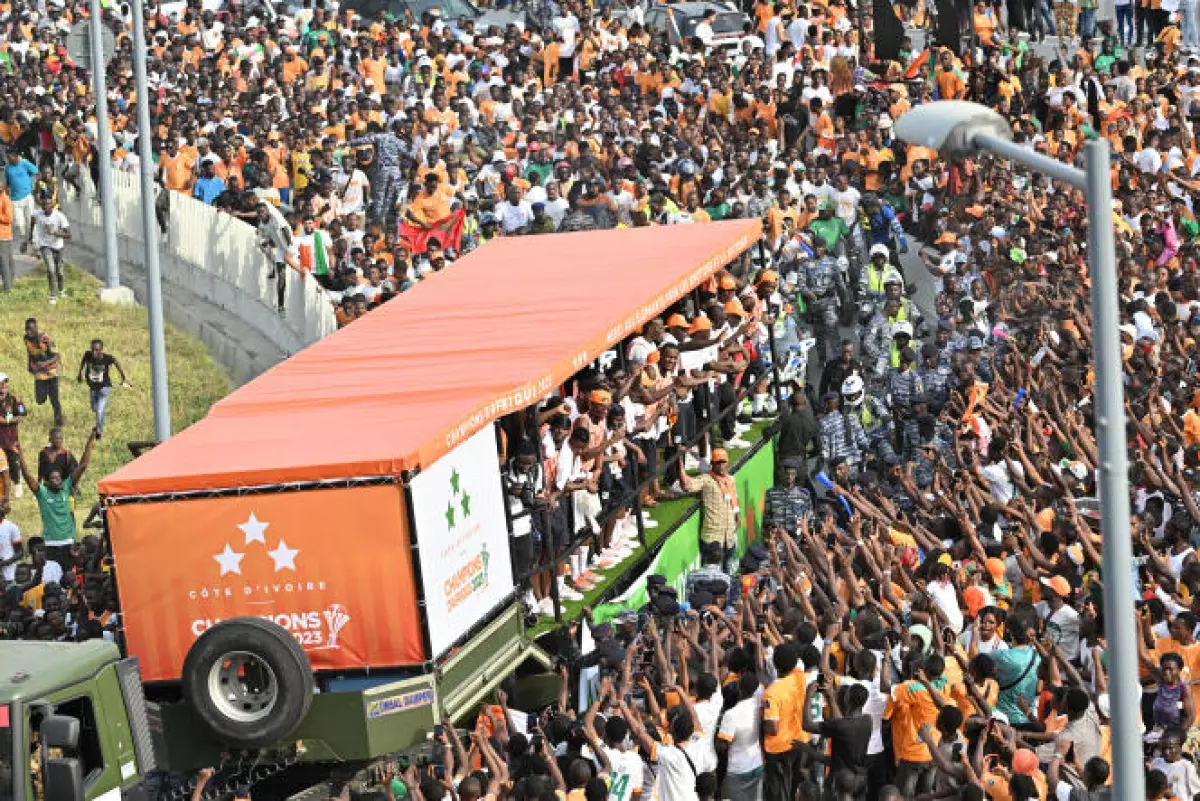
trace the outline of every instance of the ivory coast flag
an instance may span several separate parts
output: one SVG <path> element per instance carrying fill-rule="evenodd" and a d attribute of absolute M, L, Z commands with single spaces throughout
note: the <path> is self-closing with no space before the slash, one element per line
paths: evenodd
<path fill-rule="evenodd" d="M 312 233 L 311 241 L 305 241 L 307 237 L 301 239 L 298 246 L 300 264 L 304 271 L 318 275 L 328 275 L 329 271 L 327 251 L 323 233 L 319 230 Z"/>

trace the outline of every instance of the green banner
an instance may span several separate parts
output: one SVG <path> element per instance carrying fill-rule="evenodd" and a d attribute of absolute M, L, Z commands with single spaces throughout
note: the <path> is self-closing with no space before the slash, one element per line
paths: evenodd
<path fill-rule="evenodd" d="M 671 585 L 675 586 L 681 600 L 685 599 L 685 584 L 688 573 L 700 566 L 700 513 L 698 509 L 686 518 L 665 542 L 649 568 L 637 578 L 624 594 L 610 603 L 598 605 L 594 611 L 594 620 L 599 623 L 608 621 L 626 611 L 639 609 L 647 603 L 646 577 L 655 573 L 663 575 Z M 773 485 L 774 469 L 774 441 L 767 443 L 746 462 L 739 467 L 734 474 L 742 516 L 739 532 L 739 555 L 760 537 L 765 491 Z"/>

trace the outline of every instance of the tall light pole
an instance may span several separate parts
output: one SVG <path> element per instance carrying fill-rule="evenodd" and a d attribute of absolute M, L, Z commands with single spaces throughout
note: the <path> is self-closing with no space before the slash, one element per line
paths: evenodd
<path fill-rule="evenodd" d="M 103 10 L 100 0 L 90 0 L 89 12 L 90 56 L 97 127 L 97 154 L 99 178 L 98 190 L 101 203 L 106 273 L 106 288 L 115 289 L 120 288 L 119 267 L 119 254 L 117 242 L 115 205 L 112 192 L 112 140 L 108 117 L 105 76 L 106 65 L 103 49 Z"/>
<path fill-rule="evenodd" d="M 1141 736 L 1137 654 L 1132 645 L 1138 635 L 1134 605 L 1128 476 L 1117 283 L 1112 213 L 1109 143 L 1103 139 L 1090 140 L 1083 146 L 1084 171 L 1011 142 L 1013 132 L 1002 116 L 987 107 L 963 101 L 940 101 L 919 105 L 897 120 L 895 134 L 909 144 L 931 147 L 948 156 L 966 156 L 986 151 L 1054 178 L 1084 192 L 1088 216 L 1096 403 L 1095 412 L 1100 462 L 1099 492 L 1103 541 L 1104 607 L 1109 658 L 1114 798 L 1133 800 L 1145 798 Z"/>
<path fill-rule="evenodd" d="M 148 88 L 147 73 L 147 59 L 143 9 L 140 0 L 130 3 L 133 16 L 133 48 L 137 113 L 138 147 L 140 168 L 142 229 L 144 250 L 143 259 L 146 281 L 146 299 L 150 352 L 151 384 L 155 437 L 160 443 L 171 436 L 171 428 L 162 301 L 161 277 L 158 247 L 159 234 L 156 216 L 156 195 L 153 176 L 155 168 L 152 150 L 151 96 Z"/>

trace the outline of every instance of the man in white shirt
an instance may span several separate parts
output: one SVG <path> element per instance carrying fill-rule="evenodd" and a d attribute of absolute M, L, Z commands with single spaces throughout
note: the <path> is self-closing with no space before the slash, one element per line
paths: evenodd
<path fill-rule="evenodd" d="M 761 798 L 763 759 L 760 741 L 760 711 L 762 688 L 752 671 L 743 674 L 738 680 L 739 701 L 725 713 L 722 719 L 718 736 L 723 748 L 728 752 L 727 769 L 721 789 L 721 797 L 749 801 Z"/>
<path fill-rule="evenodd" d="M 14 580 L 16 564 L 24 555 L 24 551 L 21 532 L 15 523 L 3 517 L 8 513 L 6 508 L 0 506 L 0 551 L 0 577 L 6 583 L 10 583 Z"/>
<path fill-rule="evenodd" d="M 704 11 L 701 21 L 697 23 L 692 34 L 697 38 L 699 38 L 706 48 L 710 46 L 715 34 L 712 25 L 712 21 L 717 13 L 711 8 Z"/>
<path fill-rule="evenodd" d="M 505 191 L 505 200 L 495 206 L 495 212 L 506 235 L 522 234 L 527 233 L 533 218 L 532 208 L 529 202 L 521 198 L 520 189 L 514 185 L 509 185 Z"/>
<path fill-rule="evenodd" d="M 41 256 L 46 269 L 49 286 L 50 304 L 56 304 L 58 294 L 64 294 L 64 274 L 62 251 L 65 246 L 65 241 L 71 238 L 70 222 L 60 209 L 55 208 L 53 199 L 48 196 L 42 199 L 40 207 L 33 212 L 29 238 L 34 242 Z"/>
<path fill-rule="evenodd" d="M 608 718 L 604 728 L 604 749 L 611 765 L 611 777 L 609 789 L 608 801 L 634 801 L 642 796 L 644 784 L 644 767 L 640 754 L 635 750 L 627 750 L 626 745 L 630 731 L 629 725 L 624 718 L 615 715 Z"/>

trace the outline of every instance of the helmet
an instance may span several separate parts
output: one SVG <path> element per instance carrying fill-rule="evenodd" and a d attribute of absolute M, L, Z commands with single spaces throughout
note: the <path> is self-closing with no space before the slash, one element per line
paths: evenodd
<path fill-rule="evenodd" d="M 844 400 L 848 405 L 855 406 L 861 404 L 863 399 L 864 385 L 862 378 L 857 375 L 849 375 L 843 382 L 841 388 L 841 393 Z"/>
<path fill-rule="evenodd" d="M 911 338 L 913 335 L 913 326 L 908 320 L 902 320 L 895 323 L 892 330 L 893 337 L 903 334 L 905 334 Z"/>
<path fill-rule="evenodd" d="M 839 268 L 841 269 L 845 269 L 849 267 L 849 259 L 845 256 L 838 256 L 836 261 Z"/>
<path fill-rule="evenodd" d="M 883 285 L 898 284 L 903 284 L 903 278 L 897 269 L 889 269 L 885 274 L 883 280 Z"/>
<path fill-rule="evenodd" d="M 883 244 L 874 244 L 870 249 L 869 254 L 872 259 L 877 255 L 881 255 L 886 258 L 890 258 L 890 253 L 888 247 Z"/>
<path fill-rule="evenodd" d="M 678 166 L 678 172 L 682 175 L 693 175 L 695 172 L 695 163 L 688 159 L 685 159 L 680 162 Z"/>

